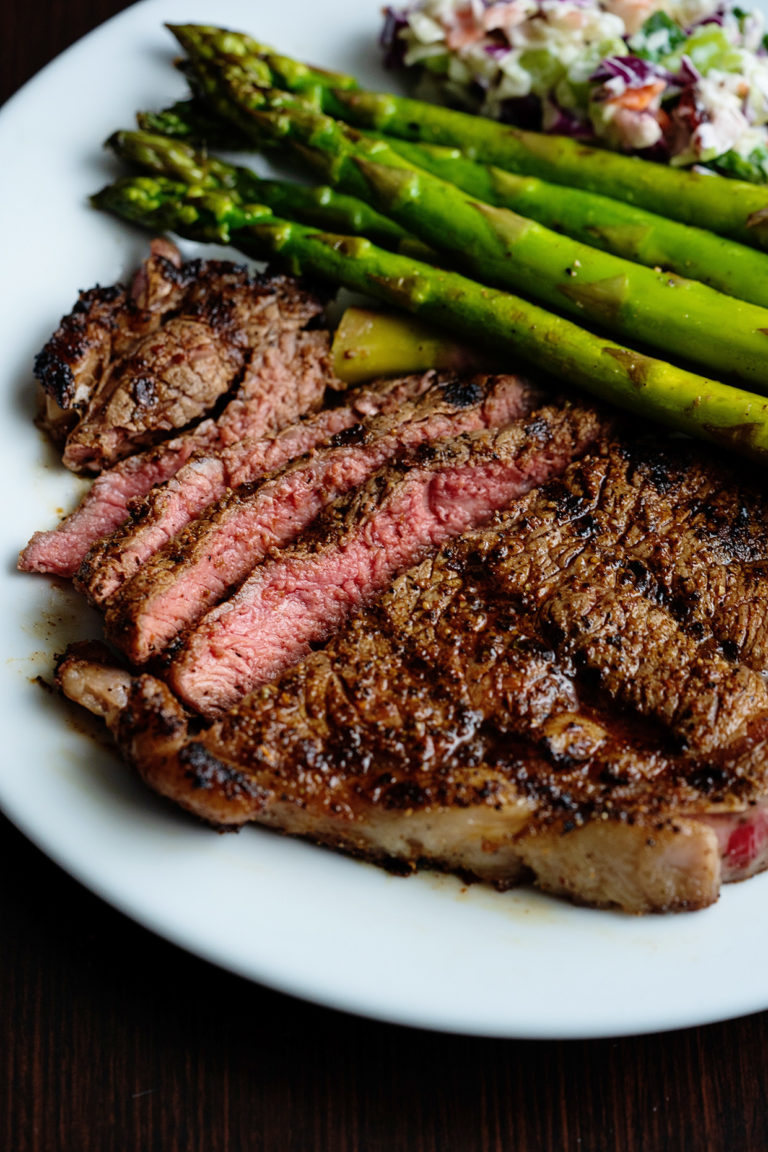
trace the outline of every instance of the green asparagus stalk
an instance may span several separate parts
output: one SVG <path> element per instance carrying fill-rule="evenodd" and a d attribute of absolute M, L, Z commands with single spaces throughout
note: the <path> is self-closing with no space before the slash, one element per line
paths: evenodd
<path fill-rule="evenodd" d="M 337 377 L 346 383 L 355 385 L 384 376 L 402 375 L 434 369 L 462 373 L 488 369 L 494 366 L 489 358 L 470 346 L 454 340 L 432 327 L 404 314 L 359 307 L 348 307 L 343 314 L 334 335 L 332 346 L 333 368 Z"/>
<path fill-rule="evenodd" d="M 768 254 L 733 240 L 604 196 L 527 176 L 516 175 L 496 167 L 469 161 L 458 148 L 417 144 L 387 136 L 388 143 L 400 156 L 485 202 L 514 211 L 574 240 L 652 268 L 659 268 L 707 284 L 719 292 L 768 308 Z"/>
<path fill-rule="evenodd" d="M 387 142 L 402 157 L 485 202 L 513 210 L 571 238 L 641 264 L 669 271 L 705 283 L 723 293 L 768 308 L 768 254 L 718 235 L 603 196 L 525 176 L 520 176 L 469 160 L 459 149 L 435 145 L 424 145 L 387 136 Z M 219 148 L 248 148 L 248 140 L 229 123 L 210 114 L 201 103 L 189 99 L 159 113 L 142 113 L 138 121 L 149 130 L 183 140 L 215 143 Z M 366 229 L 354 229 L 389 247 Z"/>
<path fill-rule="evenodd" d="M 262 179 L 245 167 L 231 165 L 181 141 L 146 131 L 130 132 L 122 131 L 114 133 L 106 143 L 119 157 L 150 172 L 175 179 L 202 190 L 231 190 L 246 202 L 258 200 L 275 212 L 325 229 L 363 235 L 385 248 L 422 258 L 431 256 L 426 246 L 361 201 L 343 195 L 327 187 L 313 188 L 288 182 Z M 349 384 L 359 384 L 383 376 L 435 369 L 463 372 L 488 366 L 489 361 L 467 345 L 452 340 L 408 316 L 354 307 L 345 310 L 335 333 L 332 348 L 335 376 Z"/>
<path fill-rule="evenodd" d="M 244 63 L 253 69 L 256 81 L 265 87 L 274 87 L 295 93 L 309 94 L 316 98 L 321 89 L 340 90 L 359 90 L 359 84 L 353 77 L 300 62 L 279 53 L 244 33 L 206 25 L 180 25 L 166 24 L 168 28 L 191 58 L 210 60 L 225 57 Z"/>
<path fill-rule="evenodd" d="M 255 86 L 238 64 L 204 65 L 199 76 L 212 102 L 257 141 L 287 142 L 313 163 L 331 185 L 362 199 L 372 199 L 375 206 L 432 247 L 450 253 L 459 264 L 485 283 L 514 289 L 591 324 L 738 379 L 761 391 L 768 391 L 768 310 L 721 294 L 697 282 L 635 264 L 557 234 L 520 215 L 480 201 L 403 159 L 381 138 L 373 140 L 281 93 L 273 100 L 269 91 Z"/>
<path fill-rule="evenodd" d="M 117 182 L 94 197 L 95 205 L 153 230 L 166 229 L 193 239 L 227 243 L 233 240 L 242 251 L 261 259 L 278 259 L 298 274 L 306 273 L 375 297 L 452 333 L 497 349 L 511 369 L 522 360 L 628 410 L 659 421 L 678 430 L 731 447 L 749 458 L 768 461 L 768 401 L 753 394 L 697 375 L 588 332 L 568 321 L 507 293 L 480 285 L 462 276 L 376 247 L 364 238 L 330 234 L 274 217 L 266 206 L 244 205 L 226 191 L 203 192 L 163 178 L 143 176 Z"/>
<path fill-rule="evenodd" d="M 396 95 L 363 91 L 352 77 L 325 73 L 279 55 L 238 33 L 192 25 L 170 25 L 170 29 L 193 61 L 236 59 L 253 71 L 258 63 L 259 84 L 312 96 L 325 113 L 359 127 L 410 140 L 459 148 L 469 158 L 522 175 L 528 175 L 613 198 L 734 239 L 751 246 L 768 249 L 768 193 L 763 187 L 728 178 L 670 167 L 584 145 L 571 139 L 521 130 L 480 117 Z"/>
<path fill-rule="evenodd" d="M 433 255 L 427 246 L 400 226 L 362 201 L 325 186 L 315 187 L 284 180 L 265 180 L 247 168 L 227 163 L 182 141 L 143 131 L 117 131 L 109 139 L 106 144 L 121 158 L 148 171 L 180 180 L 203 189 L 227 189 L 235 191 L 244 200 L 262 203 L 278 213 L 324 229 L 367 236 L 380 246 L 427 259 Z"/>

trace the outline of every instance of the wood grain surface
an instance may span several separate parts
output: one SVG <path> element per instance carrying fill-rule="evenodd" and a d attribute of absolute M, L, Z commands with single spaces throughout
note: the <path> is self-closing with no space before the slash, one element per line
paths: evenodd
<path fill-rule="evenodd" d="M 230 976 L 158 939 L 106 906 L 55 867 L 0 816 L 0 1152 L 487 1152 L 765 1152 L 768 1148 L 768 1014 L 665 1035 L 609 1041 L 546 1043 L 485 1040 L 432 1034 L 361 1020 L 292 1000 Z M 28 0 L 0 6 L 0 102 L 72 41 L 127 5 L 110 0 L 69 0 L 67 4 Z M 722 972 L 722 980 L 738 979 L 738 972 Z M 569 979 L 565 952 L 562 979 Z"/>

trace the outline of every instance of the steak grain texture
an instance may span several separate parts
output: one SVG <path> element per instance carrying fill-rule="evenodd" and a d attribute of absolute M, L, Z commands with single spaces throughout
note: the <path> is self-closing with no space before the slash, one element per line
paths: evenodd
<path fill-rule="evenodd" d="M 490 427 L 502 427 L 533 407 L 534 393 L 517 377 L 479 377 L 461 380 L 450 376 L 437 380 L 419 399 L 401 402 L 396 410 L 344 431 L 329 444 L 304 457 L 262 482 L 229 492 L 154 555 L 111 600 L 106 614 L 107 634 L 134 664 L 142 664 L 163 651 L 179 633 L 193 625 L 204 613 L 234 590 L 272 549 L 284 547 L 308 526 L 329 503 L 362 484 L 380 467 L 402 449 Z"/>
<path fill-rule="evenodd" d="M 127 294 L 120 286 L 85 293 L 37 358 L 36 371 L 45 392 L 64 414 L 76 413 L 76 423 L 67 433 L 63 462 L 77 471 L 96 472 L 144 446 L 169 438 L 173 432 L 198 422 L 231 389 L 248 374 L 254 351 L 281 333 L 302 329 L 321 312 L 322 302 L 291 277 L 254 275 L 245 267 L 222 261 L 182 261 L 179 252 L 165 241 L 156 242 Z"/>
<path fill-rule="evenodd" d="M 164 313 L 173 308 L 179 296 L 180 255 L 176 247 L 162 238 L 151 243 L 150 254 L 135 275 L 129 290 L 120 285 L 94 288 L 80 293 L 73 310 L 62 318 L 60 325 L 35 359 L 35 374 L 42 388 L 45 401 L 42 422 L 57 443 L 64 444 L 68 435 L 85 414 L 111 363 L 127 355 L 134 344 L 160 325 Z"/>
<path fill-rule="evenodd" d="M 169 683 L 182 698 L 206 715 L 214 715 L 306 653 L 311 645 L 327 639 L 351 611 L 381 591 L 396 574 L 451 537 L 486 521 L 495 511 L 560 472 L 604 431 L 605 423 L 593 409 L 567 404 L 542 408 L 502 429 L 474 433 L 415 448 L 379 470 L 350 496 L 332 504 L 304 537 L 255 570 L 233 597 L 208 613 L 186 639 L 169 665 Z"/>
<path fill-rule="evenodd" d="M 418 395 L 429 387 L 434 374 L 427 373 L 400 379 L 383 381 L 345 395 L 346 404 L 324 409 L 290 425 L 274 437 L 249 437 L 217 450 L 198 453 L 168 481 L 151 489 L 142 502 L 134 502 L 129 519 L 116 530 L 90 548 L 78 582 L 80 588 L 94 605 L 103 605 L 157 552 L 166 545 L 193 520 L 230 491 L 259 480 L 292 459 L 304 455 L 331 437 L 380 412 L 394 411 L 405 401 Z"/>

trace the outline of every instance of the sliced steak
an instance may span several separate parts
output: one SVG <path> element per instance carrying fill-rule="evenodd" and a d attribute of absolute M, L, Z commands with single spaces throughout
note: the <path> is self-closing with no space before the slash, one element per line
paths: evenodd
<path fill-rule="evenodd" d="M 163 313 L 174 306 L 179 294 L 180 253 L 165 239 L 152 240 L 150 255 L 135 274 L 130 290 L 126 291 L 122 286 L 98 287 L 81 292 L 73 311 L 62 318 L 60 326 L 35 359 L 35 374 L 42 387 L 46 405 L 41 421 L 56 442 L 63 445 L 68 434 L 86 412 L 94 394 L 112 362 L 127 354 L 134 343 L 159 326 Z"/>
<path fill-rule="evenodd" d="M 165 484 L 154 488 L 141 503 L 134 504 L 129 519 L 107 539 L 100 540 L 90 551 L 78 579 L 78 585 L 93 604 L 102 605 L 156 553 L 208 507 L 234 489 L 254 482 L 333 436 L 379 412 L 396 410 L 402 403 L 427 390 L 435 375 L 430 373 L 385 381 L 345 394 L 345 405 L 323 410 L 290 426 L 274 437 L 242 440 L 212 453 L 198 453 Z"/>
<path fill-rule="evenodd" d="M 207 420 L 193 433 L 178 437 L 164 445 L 127 458 L 99 475 L 76 509 L 53 529 L 35 532 L 19 556 L 18 567 L 20 571 L 46 573 L 65 577 L 74 576 L 92 545 L 101 538 L 113 532 L 129 515 L 132 503 L 142 499 L 156 485 L 165 483 L 198 451 L 215 444 L 215 424 Z"/>
<path fill-rule="evenodd" d="M 180 251 L 166 236 L 152 238 L 150 245 L 150 256 L 139 265 L 131 280 L 129 294 L 132 304 L 138 309 L 149 313 L 158 318 L 176 309 L 190 288 Z"/>
<path fill-rule="evenodd" d="M 233 598 L 211 611 L 185 641 L 170 665 L 169 680 L 180 696 L 206 715 L 217 714 L 255 687 L 307 653 L 311 644 L 327 639 L 353 609 L 382 590 L 395 575 L 447 539 L 486 521 L 495 511 L 560 472 L 606 429 L 605 421 L 591 408 L 566 405 L 543 408 L 502 430 L 485 431 L 418 447 L 380 470 L 350 497 L 334 503 L 304 539 L 255 570 Z"/>
<path fill-rule="evenodd" d="M 373 472 L 402 449 L 480 429 L 504 426 L 533 407 L 537 396 L 519 377 L 506 376 L 460 379 L 450 376 L 439 380 L 420 399 L 400 404 L 397 412 L 378 416 L 343 432 L 327 446 L 297 461 L 265 482 L 232 491 L 152 557 L 111 601 L 106 616 L 108 637 L 137 665 L 162 652 L 171 641 L 238 586 L 271 549 L 285 546 L 317 517 L 327 504 L 366 481 Z"/>
<path fill-rule="evenodd" d="M 532 877 L 545 889 L 585 902 L 639 912 L 702 907 L 716 899 L 722 878 L 735 878 L 732 838 L 759 823 L 748 802 L 765 787 L 764 770 L 715 797 L 692 782 L 696 766 L 660 741 L 658 731 L 638 716 L 618 714 L 549 649 L 496 593 L 487 571 L 488 545 L 500 537 L 499 527 L 460 541 L 397 580 L 390 591 L 347 625 L 327 646 L 265 685 L 204 732 L 193 726 L 165 685 L 147 675 L 137 678 L 74 652 L 58 673 L 66 694 L 106 717 L 124 754 L 153 788 L 215 824 L 231 826 L 254 820 L 352 853 L 412 868 L 422 865 L 452 869 L 505 887 Z"/>
<path fill-rule="evenodd" d="M 198 422 L 230 388 L 244 369 L 248 348 L 229 318 L 220 328 L 210 322 L 182 316 L 171 318 L 157 331 L 137 342 L 128 356 L 112 367 L 91 403 L 86 414 L 68 439 L 63 462 L 76 471 L 98 471 L 141 448 L 168 439 L 172 433 Z"/>
<path fill-rule="evenodd" d="M 177 274 L 185 288 L 172 311 L 163 314 L 161 325 L 135 342 L 125 355 L 111 361 L 94 391 L 82 418 L 67 439 L 63 462 L 78 471 L 98 471 L 142 447 L 167 439 L 174 432 L 196 423 L 241 380 L 246 393 L 254 391 L 248 380 L 254 355 L 259 362 L 263 347 L 297 333 L 323 309 L 321 301 L 290 277 L 252 274 L 246 267 L 225 262 L 196 260 L 181 266 Z M 255 373 L 263 371 L 258 361 Z"/>
<path fill-rule="evenodd" d="M 239 388 L 217 419 L 214 443 L 227 446 L 249 437 L 275 434 L 294 422 L 302 415 L 316 411 L 322 406 L 328 390 L 337 390 L 341 385 L 332 371 L 331 334 L 325 330 L 293 331 L 280 331 L 272 340 L 263 344 L 254 352 Z"/>
<path fill-rule="evenodd" d="M 697 609 L 697 587 L 715 588 L 715 572 L 734 562 L 750 575 L 761 561 L 761 525 L 767 506 L 755 484 L 740 476 L 738 493 L 746 513 L 726 527 L 725 469 L 679 443 L 657 449 L 611 438 L 597 441 L 557 479 L 520 497 L 485 526 L 448 541 L 356 614 L 324 647 L 280 673 L 203 730 L 159 680 L 114 669 L 110 656 L 73 652 L 58 673 L 64 692 L 106 718 L 123 753 L 153 788 L 216 825 L 236 826 L 250 819 L 372 859 L 449 868 L 505 886 L 533 877 L 543 889 L 586 903 L 640 912 L 703 907 L 716 899 L 722 882 L 744 878 L 768 866 L 768 694 L 763 677 L 739 659 L 739 642 L 752 660 L 751 631 L 729 643 L 690 617 Z M 695 571 L 695 588 L 677 578 Z"/>
<path fill-rule="evenodd" d="M 65 576 L 73 576 L 93 543 L 119 526 L 129 515 L 131 501 L 143 498 L 154 485 L 168 481 L 195 453 L 219 451 L 243 439 L 277 435 L 280 430 L 320 407 L 328 387 L 334 388 L 337 383 L 331 369 L 329 333 L 321 330 L 281 333 L 252 357 L 248 371 L 237 392 L 216 420 L 209 419 L 164 444 L 127 459 L 101 474 L 78 508 L 55 529 L 35 534 L 20 556 L 19 569 L 26 571 L 48 572 Z"/>
<path fill-rule="evenodd" d="M 148 444 L 153 444 L 198 421 L 247 374 L 254 350 L 277 339 L 281 333 L 301 331 L 322 312 L 323 301 L 293 278 L 281 275 L 254 275 L 246 267 L 222 261 L 182 261 L 178 251 L 166 241 L 154 241 L 149 258 L 135 276 L 129 292 L 119 286 L 82 293 L 74 309 L 37 357 L 35 368 L 49 405 L 44 421 L 58 438 L 66 434 L 63 463 L 77 471 L 97 472 Z"/>

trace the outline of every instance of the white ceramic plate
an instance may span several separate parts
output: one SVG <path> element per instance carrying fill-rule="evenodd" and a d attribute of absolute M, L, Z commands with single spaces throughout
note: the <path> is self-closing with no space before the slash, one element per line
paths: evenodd
<path fill-rule="evenodd" d="M 163 106 L 185 90 L 170 64 L 175 48 L 162 23 L 207 20 L 242 28 L 289 53 L 381 83 L 376 45 L 380 0 L 216 0 L 144 0 L 74 46 L 28 85 L 0 113 L 2 284 L 0 315 L 1 461 L 3 480 L 2 656 L 0 802 L 6 814 L 46 853 L 104 899 L 168 939 L 236 973 L 311 1000 L 389 1021 L 459 1032 L 512 1037 L 589 1037 L 655 1031 L 717 1020 L 768 1008 L 768 875 L 726 890 L 717 906 L 697 914 L 640 919 L 574 908 L 529 891 L 500 894 L 447 877 L 419 876 L 408 880 L 254 828 L 219 837 L 148 793 L 120 763 L 97 728 L 33 681 L 50 675 L 51 655 L 71 639 L 98 635 L 98 620 L 85 612 L 69 590 L 14 571 L 15 554 L 35 528 L 50 526 L 76 500 L 80 483 L 65 473 L 32 425 L 32 359 L 80 288 L 123 278 L 146 251 L 146 237 L 88 208 L 87 199 L 114 171 L 99 145 L 114 128 L 130 126 L 135 109 Z"/>

